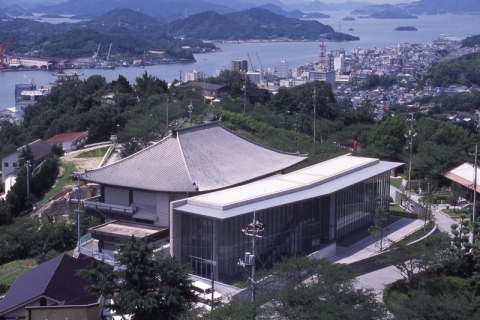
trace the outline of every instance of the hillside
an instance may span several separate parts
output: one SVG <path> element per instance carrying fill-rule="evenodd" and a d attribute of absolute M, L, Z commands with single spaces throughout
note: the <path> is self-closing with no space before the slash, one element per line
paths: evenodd
<path fill-rule="evenodd" d="M 193 59 L 193 55 L 189 52 L 182 50 L 183 46 L 216 48 L 210 44 L 205 44 L 194 39 L 186 42 L 178 39 L 167 39 L 166 26 L 148 15 L 128 9 L 115 9 L 106 14 L 87 22 L 55 24 L 42 23 L 20 19 L 9 21 L 0 21 L 0 43 L 7 43 L 12 37 L 14 40 L 10 48 L 11 52 L 24 53 L 37 49 L 43 56 L 80 58 L 92 55 L 92 50 L 96 50 L 99 44 L 104 48 L 108 47 L 113 42 L 111 56 L 126 59 L 143 56 L 145 50 L 165 51 L 169 58 L 178 59 Z"/>
<path fill-rule="evenodd" d="M 316 40 L 323 39 L 342 41 L 358 40 L 360 38 L 336 32 L 330 26 L 324 25 L 317 21 L 308 21 L 291 18 L 276 14 L 268 10 L 259 8 L 255 8 L 239 12 L 230 13 L 222 15 L 212 12 L 201 13 L 182 20 L 177 20 L 170 24 L 170 34 L 180 37 L 190 37 L 202 39 L 217 40 L 239 40 L 262 39 Z"/>
<path fill-rule="evenodd" d="M 68 0 L 67 2 L 63 2 L 56 5 L 48 6 L 41 6 L 35 7 L 39 12 L 81 14 L 90 14 L 101 15 L 114 9 L 121 8 L 130 9 L 153 16 L 170 17 L 178 17 L 195 14 L 201 12 L 212 10 L 221 13 L 232 12 L 234 10 L 225 5 L 219 4 L 215 4 L 199 0 L 145 0 L 141 1 L 131 0 Z"/>

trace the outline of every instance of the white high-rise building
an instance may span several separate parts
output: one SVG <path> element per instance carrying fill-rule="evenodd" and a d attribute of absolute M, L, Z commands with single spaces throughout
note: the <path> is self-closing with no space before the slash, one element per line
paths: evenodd
<path fill-rule="evenodd" d="M 287 79 L 291 77 L 290 73 L 289 64 L 286 60 L 287 59 L 281 59 L 279 63 L 277 64 L 276 73 L 277 78 L 283 79 Z"/>
<path fill-rule="evenodd" d="M 337 72 L 343 72 L 344 67 L 345 59 L 343 54 L 340 54 L 340 55 L 334 58 L 334 71 Z"/>
<path fill-rule="evenodd" d="M 203 78 L 203 72 L 198 72 L 196 68 L 194 68 L 192 72 L 186 72 L 185 75 L 185 81 L 196 81 L 201 78 Z"/>

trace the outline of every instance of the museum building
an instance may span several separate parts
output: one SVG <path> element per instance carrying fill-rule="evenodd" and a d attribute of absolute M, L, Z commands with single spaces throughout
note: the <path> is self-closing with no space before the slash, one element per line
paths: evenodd
<path fill-rule="evenodd" d="M 379 206 L 389 207 L 390 171 L 404 164 L 346 155 L 287 174 L 220 191 L 214 192 L 172 202 L 170 230 L 171 253 L 180 258 L 182 263 L 191 264 L 195 275 L 210 278 L 212 273 L 221 282 L 231 283 L 242 278 L 244 271 L 239 261 L 252 249 L 252 237 L 246 236 L 243 231 L 248 225 L 253 223 L 253 215 L 255 211 L 256 220 L 264 226 L 263 236 L 255 239 L 257 268 L 268 268 L 283 258 L 297 254 L 308 254 L 325 251 L 324 256 L 334 255 L 337 243 L 367 229 L 372 223 L 375 209 Z"/>

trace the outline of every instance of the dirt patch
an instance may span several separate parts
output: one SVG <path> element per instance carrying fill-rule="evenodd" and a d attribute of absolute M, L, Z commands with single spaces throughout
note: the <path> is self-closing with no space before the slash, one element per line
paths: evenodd
<path fill-rule="evenodd" d="M 85 158 L 76 158 L 77 155 L 86 151 L 87 149 L 81 149 L 83 150 L 74 151 L 69 153 L 61 159 L 63 160 L 61 161 L 72 163 L 74 163 L 77 168 L 78 171 L 83 171 L 87 170 L 96 169 L 100 163 L 102 159 L 102 157 Z M 96 149 L 105 147 L 105 145 L 101 145 L 96 147 L 90 148 L 88 150 Z"/>

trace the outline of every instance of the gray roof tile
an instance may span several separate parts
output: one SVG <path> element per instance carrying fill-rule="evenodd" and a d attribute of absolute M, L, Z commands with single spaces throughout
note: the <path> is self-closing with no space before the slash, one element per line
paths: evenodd
<path fill-rule="evenodd" d="M 175 130 L 172 135 L 164 139 L 156 144 L 111 165 L 79 174 L 80 179 L 87 181 L 108 185 L 136 189 L 170 192 L 198 192 L 216 190 L 240 184 L 277 173 L 306 159 L 305 155 L 286 153 L 266 147 L 248 140 L 236 134 L 221 126 L 219 121 L 213 123 Z"/>

